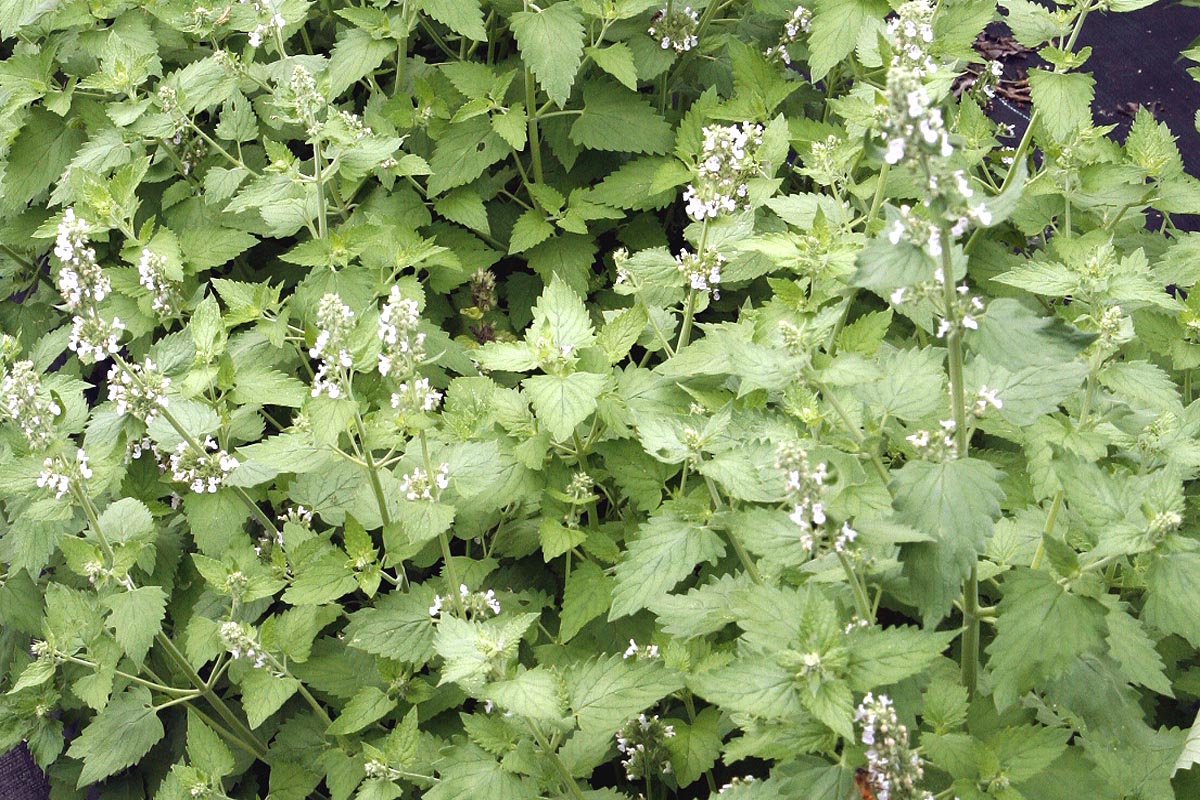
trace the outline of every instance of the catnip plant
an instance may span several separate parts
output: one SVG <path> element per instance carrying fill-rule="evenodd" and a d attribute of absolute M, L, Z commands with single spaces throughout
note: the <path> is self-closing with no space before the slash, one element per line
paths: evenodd
<path fill-rule="evenodd" d="M 25 746 L 51 779 L 53 797 L 253 800 L 806 798 L 883 800 L 1166 799 L 1199 794 L 1200 552 L 1192 493 L 1200 467 L 1194 372 L 1200 365 L 1200 239 L 1183 224 L 1200 206 L 1200 182 L 1186 172 L 1172 133 L 1143 108 L 1122 143 L 1090 113 L 1095 86 L 1078 33 L 1096 15 L 1137 11 L 1147 0 L 1079 0 L 1049 7 L 1019 0 L 740 2 L 442 0 L 0 3 L 0 625 L 0 751 Z M 988 116 L 1010 69 L 974 49 L 999 26 L 1041 58 L 1028 72 L 1029 124 L 1016 132 Z"/>

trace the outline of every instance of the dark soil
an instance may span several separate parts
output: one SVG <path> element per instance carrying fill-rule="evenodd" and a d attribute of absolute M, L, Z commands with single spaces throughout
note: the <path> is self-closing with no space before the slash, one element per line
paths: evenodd
<path fill-rule="evenodd" d="M 1093 110 L 1096 125 L 1117 125 L 1112 135 L 1122 142 L 1139 106 L 1144 106 L 1177 137 L 1187 173 L 1200 178 L 1200 134 L 1196 128 L 1194 115 L 1200 104 L 1200 85 L 1185 70 L 1193 64 L 1178 55 L 1200 37 L 1200 9 L 1176 3 L 1161 2 L 1133 13 L 1094 13 L 1085 21 L 1077 47 L 1092 46 L 1092 56 L 1082 69 L 1093 72 L 1096 82 Z M 1024 79 L 1030 67 L 1044 64 L 1036 56 L 1013 41 L 1003 23 L 995 23 L 976 46 L 988 58 L 999 58 L 1006 66 L 994 112 L 995 119 L 1015 125 L 1018 138 L 1023 130 L 1030 111 Z"/>

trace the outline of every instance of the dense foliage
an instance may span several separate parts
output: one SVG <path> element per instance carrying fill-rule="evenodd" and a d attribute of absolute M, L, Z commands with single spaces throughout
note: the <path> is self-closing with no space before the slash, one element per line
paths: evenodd
<path fill-rule="evenodd" d="M 1178 232 L 1172 216 L 1200 209 L 1200 182 L 1185 174 L 1171 133 L 1142 110 L 1123 144 L 1091 120 L 1092 81 L 1076 37 L 1090 15 L 1136 10 L 1146 0 L 1085 0 L 1053 9 L 1026 1 L 818 0 L 810 10 L 783 0 L 668 0 L 412 0 L 334 1 L 0 0 L 1 281 L 0 468 L 0 751 L 25 740 L 61 797 L 160 798 L 603 800 L 727 795 L 734 800 L 908 798 L 1150 800 L 1199 796 L 1200 538 L 1195 535 L 1200 416 L 1192 381 L 1200 358 L 1200 235 Z M 986 116 L 1002 67 L 978 63 L 975 36 L 997 19 L 1045 60 L 1028 74 L 1033 120 L 1019 138 Z"/>

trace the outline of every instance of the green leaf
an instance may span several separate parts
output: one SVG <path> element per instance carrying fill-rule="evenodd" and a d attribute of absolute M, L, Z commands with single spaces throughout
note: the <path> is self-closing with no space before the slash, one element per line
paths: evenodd
<path fill-rule="evenodd" d="M 664 207 L 675 198 L 674 188 L 688 181 L 691 171 L 677 159 L 667 156 L 646 156 L 629 161 L 608 175 L 600 183 L 589 190 L 587 196 L 591 201 L 612 207 L 641 210 Z"/>
<path fill-rule="evenodd" d="M 478 0 L 419 0 L 420 9 L 455 32 L 472 40 L 480 42 L 488 41 L 481 4 Z"/>
<path fill-rule="evenodd" d="M 883 629 L 872 627 L 854 635 L 851 641 L 851 656 L 848 672 L 851 687 L 859 691 L 869 691 L 874 687 L 891 685 L 926 670 L 932 662 L 942 654 L 957 635 L 957 631 L 935 632 L 912 627 L 898 627 Z"/>
<path fill-rule="evenodd" d="M 850 280 L 853 285 L 869 289 L 886 298 L 893 290 L 931 280 L 938 265 L 925 250 L 906 241 L 893 244 L 885 233 L 870 240 L 857 257 L 857 270 Z M 889 207 L 887 213 L 890 223 L 895 213 Z"/>
<path fill-rule="evenodd" d="M 622 85 L 633 91 L 637 90 L 637 74 L 633 54 L 628 45 L 622 42 L 618 42 L 606 47 L 586 47 L 586 52 L 600 68 L 617 79 Z"/>
<path fill-rule="evenodd" d="M 132 498 L 122 498 L 107 506 L 98 519 L 101 532 L 111 544 L 126 544 L 134 542 L 152 540 L 154 533 L 153 519 L 149 510 L 142 501 Z"/>
<path fill-rule="evenodd" d="M 1083 655 L 1104 651 L 1106 630 L 1104 609 L 1095 600 L 1070 594 L 1047 572 L 1023 569 L 1008 573 L 1003 585 L 1004 595 L 999 606 L 996 637 L 989 647 L 989 667 L 994 675 L 996 705 L 1002 709 L 1009 707 L 1025 692 L 1044 681 L 1060 676 Z"/>
<path fill-rule="evenodd" d="M 1200 711 L 1198 711 L 1196 718 L 1188 732 L 1182 749 L 1175 764 L 1172 776 L 1180 769 L 1189 770 L 1196 764 L 1200 762 Z"/>
<path fill-rule="evenodd" d="M 589 82 L 583 89 L 583 112 L 570 128 L 570 140 L 581 146 L 594 150 L 656 154 L 664 154 L 674 146 L 674 133 L 670 124 L 652 108 L 641 95 L 606 82 Z"/>
<path fill-rule="evenodd" d="M 505 111 L 496 111 L 491 116 L 492 129 L 515 150 L 523 150 L 527 141 L 528 129 L 528 119 L 523 105 L 518 103 L 511 106 Z"/>
<path fill-rule="evenodd" d="M 397 705 L 397 701 L 376 687 L 368 686 L 360 689 L 346 705 L 335 721 L 329 726 L 327 733 L 331 735 L 344 735 L 354 733 L 381 719 L 390 713 Z"/>
<path fill-rule="evenodd" d="M 586 624 L 608 610 L 611 602 L 612 580 L 598 565 L 591 561 L 584 561 L 572 570 L 565 584 L 559 631 L 559 639 L 565 643 L 575 636 Z"/>
<path fill-rule="evenodd" d="M 56 115 L 35 107 L 12 144 L 4 164 L 3 180 L 0 184 L 4 210 L 10 211 L 22 208 L 36 196 L 46 190 L 52 182 L 59 178 L 86 138 L 83 127 L 67 124 Z"/>
<path fill-rule="evenodd" d="M 478 192 L 469 186 L 453 190 L 442 197 L 435 203 L 435 210 L 441 215 L 470 229 L 490 235 L 490 226 L 485 206 Z"/>
<path fill-rule="evenodd" d="M 288 589 L 284 592 L 283 597 L 285 601 L 294 605 L 314 605 L 327 603 L 357 589 L 358 585 L 351 570 L 347 565 L 347 557 L 340 551 L 334 551 L 312 560 L 307 561 L 295 567 L 296 575 Z"/>
<path fill-rule="evenodd" d="M 523 252 L 547 239 L 554 234 L 555 229 L 546 218 L 545 213 L 535 208 L 525 210 L 514 224 L 509 243 L 509 253 L 513 254 Z"/>
<path fill-rule="evenodd" d="M 26 664 L 18 679 L 7 693 L 14 694 L 29 688 L 40 686 L 50 680 L 56 674 L 56 664 L 53 658 L 43 656 Z"/>
<path fill-rule="evenodd" d="M 527 378 L 522 382 L 522 387 L 528 395 L 538 419 L 557 441 L 569 440 L 578 425 L 584 421 L 596 410 L 599 396 L 607 381 L 607 376 L 591 373 L 578 372 L 565 375 L 540 375 Z"/>
<path fill-rule="evenodd" d="M 702 561 L 713 563 L 725 553 L 725 546 L 720 537 L 709 528 L 683 518 L 673 511 L 667 510 L 653 516 L 639 527 L 638 534 L 629 544 L 626 552 L 616 569 L 610 620 L 633 614 L 670 590 Z"/>
<path fill-rule="evenodd" d="M 535 331 L 547 330 L 551 335 L 554 346 L 560 349 L 566 348 L 568 355 L 577 355 L 578 351 L 591 345 L 594 340 L 593 326 L 587 308 L 579 294 L 564 280 L 556 275 L 551 278 L 532 311 Z"/>
<path fill-rule="evenodd" d="M 331 51 L 327 68 L 330 96 L 337 96 L 378 68 L 385 58 L 395 52 L 394 45 L 391 41 L 374 39 L 368 32 L 355 28 L 348 30 L 341 35 Z"/>
<path fill-rule="evenodd" d="M 1009 11 L 1004 21 L 1009 26 L 1018 42 L 1028 47 L 1035 48 L 1053 37 L 1066 35 L 1068 31 L 1056 18 L 1050 9 L 1028 0 L 1001 0 L 1000 4 Z"/>
<path fill-rule="evenodd" d="M 1139 621 L 1121 609 L 1111 609 L 1106 618 L 1110 653 L 1120 664 L 1124 675 L 1131 682 L 1145 687 L 1160 694 L 1170 697 L 1174 696 L 1170 681 L 1165 674 L 1162 658 L 1155 648 L 1155 644 Z"/>
<path fill-rule="evenodd" d="M 104 603 L 112 612 L 106 620 L 114 629 L 115 637 L 135 665 L 141 665 L 156 635 L 161 631 L 167 599 L 166 593 L 160 586 L 144 586 L 114 594 L 104 599 Z"/>
<path fill-rule="evenodd" d="M 491 800 L 535 800 L 540 794 L 523 779 L 504 769 L 496 759 L 474 745 L 464 745 L 444 754 L 439 761 L 439 782 L 425 793 L 426 800 L 461 800 L 465 798 L 487 798 Z"/>
<path fill-rule="evenodd" d="M 596 339 L 597 345 L 603 350 L 610 365 L 615 364 L 622 360 L 629 352 L 647 326 L 649 318 L 645 308 L 639 304 L 616 313 L 606 321 Z"/>
<path fill-rule="evenodd" d="M 136 686 L 126 690 L 113 698 L 72 743 L 67 755 L 84 761 L 76 786 L 80 788 L 104 779 L 138 762 L 164 736 L 164 728 L 152 707 L 150 690 Z"/>
<path fill-rule="evenodd" d="M 428 610 L 433 600 L 433 590 L 415 587 L 411 593 L 392 592 L 379 599 L 373 608 L 365 608 L 351 613 L 345 632 L 345 639 L 348 645 L 375 655 L 389 657 L 409 664 L 422 665 L 432 656 L 435 629 Z"/>
<path fill-rule="evenodd" d="M 585 35 L 581 12 L 572 0 L 561 0 L 540 11 L 520 11 L 512 14 L 509 23 L 516 39 L 519 51 L 544 91 L 560 107 L 565 105 L 582 59 Z"/>
<path fill-rule="evenodd" d="M 299 681 L 289 675 L 279 676 L 273 675 L 269 669 L 248 669 L 242 676 L 240 686 L 242 693 L 242 705 L 251 729 L 257 728 L 284 705 L 299 688 Z"/>
<path fill-rule="evenodd" d="M 536 667 L 520 673 L 513 679 L 488 684 L 483 691 L 483 696 L 516 715 L 536 720 L 558 721 L 563 717 L 563 686 L 555 674 L 542 667 Z"/>
<path fill-rule="evenodd" d="M 602 731 L 610 735 L 631 718 L 684 685 L 679 675 L 663 666 L 659 660 L 628 660 L 615 655 L 590 661 L 579 667 L 571 670 L 565 676 L 571 706 L 582 732 Z"/>
<path fill-rule="evenodd" d="M 582 544 L 587 538 L 587 533 L 583 530 L 576 528 L 568 528 L 557 519 L 549 518 L 543 518 L 538 527 L 538 535 L 541 546 L 544 561 L 548 563 L 555 558 Z"/>
<path fill-rule="evenodd" d="M 508 143 L 492 130 L 490 121 L 484 115 L 453 124 L 437 138 L 434 152 L 429 165 L 432 171 L 428 181 L 429 195 L 435 196 L 455 187 L 469 183 L 482 175 L 486 169 L 508 155 L 510 151 Z"/>
<path fill-rule="evenodd" d="M 999 472 L 989 463 L 973 458 L 965 458 L 939 463 L 912 460 L 895 472 L 892 484 L 897 520 L 931 536 L 933 541 L 905 544 L 902 550 L 905 574 L 909 576 L 920 608 L 927 623 L 943 618 L 950 610 L 960 593 L 961 584 L 975 564 L 977 556 L 983 552 L 1004 495 L 999 482 Z"/>
<path fill-rule="evenodd" d="M 1048 768 L 1066 749 L 1069 732 L 1059 728 L 1024 726 L 1003 729 L 985 738 L 985 746 L 997 760 L 1006 777 L 1014 783 L 1021 783 Z"/>
<path fill-rule="evenodd" d="M 187 733 L 187 752 L 191 764 L 209 777 L 218 778 L 231 774 L 234 770 L 234 759 L 226 743 L 193 712 L 189 711 Z"/>
<path fill-rule="evenodd" d="M 969 339 L 972 349 L 992 362 L 1013 371 L 1032 366 L 1055 367 L 1070 361 L 1097 337 L 1093 334 L 1089 334 L 1070 326 L 1057 317 L 1039 315 L 1015 299 L 999 298 L 989 302 L 987 312 L 980 324 L 979 330 Z"/>
<path fill-rule="evenodd" d="M 1195 613 L 1200 597 L 1200 587 L 1194 577 L 1200 574 L 1200 553 L 1193 551 L 1178 552 L 1160 552 L 1156 554 L 1145 577 L 1147 590 L 1142 619 L 1148 624 L 1164 632 L 1177 634 L 1185 638 L 1194 647 L 1200 647 L 1200 616 Z"/>
<path fill-rule="evenodd" d="M 800 703 L 796 682 L 791 674 L 770 656 L 752 656 L 737 660 L 723 667 L 691 676 L 687 684 L 696 694 L 728 711 L 745 713 L 769 719 L 780 719 L 797 716 L 804 711 Z"/>
<path fill-rule="evenodd" d="M 1095 80 L 1091 75 L 1084 73 L 1057 73 L 1034 67 L 1027 74 L 1034 106 L 1041 114 L 1041 119 L 1048 132 L 1057 140 L 1064 141 L 1076 130 L 1091 123 L 1091 105 L 1094 95 Z"/>
<path fill-rule="evenodd" d="M 811 80 L 816 83 L 829 73 L 830 69 L 848 55 L 854 49 L 864 25 L 873 17 L 882 18 L 889 10 L 886 4 L 872 0 L 820 0 L 815 6 L 809 39 Z"/>
<path fill-rule="evenodd" d="M 714 765 L 721 753 L 722 739 L 720 728 L 721 713 L 716 707 L 709 707 L 702 710 L 691 723 L 674 722 L 675 736 L 666 740 L 666 746 L 671 758 L 672 773 L 681 788 L 689 785 L 697 780 Z"/>
<path fill-rule="evenodd" d="M 1082 361 L 1056 365 L 1053 369 L 1042 366 L 1031 366 L 1014 372 L 980 357 L 968 363 L 964 372 L 968 393 L 985 386 L 995 393 L 1002 405 L 995 413 L 1019 428 L 1031 425 L 1039 417 L 1057 410 L 1061 402 L 1079 387 L 1087 376 L 1088 368 Z M 973 398 L 968 394 L 967 403 L 973 402 Z"/>

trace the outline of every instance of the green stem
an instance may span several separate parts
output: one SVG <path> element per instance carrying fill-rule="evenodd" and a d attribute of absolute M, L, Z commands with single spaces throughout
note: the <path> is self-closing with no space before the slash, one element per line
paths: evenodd
<path fill-rule="evenodd" d="M 947 335 L 949 375 L 952 417 L 955 422 L 956 458 L 967 458 L 969 444 L 964 391 L 962 334 L 963 330 L 959 316 L 953 269 L 952 250 L 953 236 L 948 225 L 943 224 L 941 228 L 943 287 L 943 312 L 951 327 Z M 973 564 L 963 589 L 963 603 L 964 629 L 962 644 L 961 679 L 970 696 L 974 696 L 977 686 L 979 658 L 980 624 L 978 613 L 979 598 L 977 564 Z"/>
<path fill-rule="evenodd" d="M 539 747 L 548 757 L 564 788 L 575 800 L 585 800 L 585 796 L 577 783 L 557 753 L 551 746 L 535 721 L 528 720 L 527 725 Z"/>
<path fill-rule="evenodd" d="M 379 475 L 378 468 L 368 445 L 365 426 L 360 412 L 356 409 L 354 419 L 357 434 L 362 446 L 362 452 L 368 471 L 371 484 L 379 509 L 383 526 L 387 527 L 391 525 L 391 520 L 386 501 L 386 496 Z"/>
<path fill-rule="evenodd" d="M 764 581 L 753 560 L 743 546 L 739 538 L 733 530 L 727 530 L 728 537 L 738 558 L 746 572 L 756 584 L 763 585 Z M 716 509 L 723 508 L 723 502 L 715 484 L 710 477 L 704 476 L 705 482 Z"/>
<path fill-rule="evenodd" d="M 689 343 L 693 322 L 695 310 L 697 289 L 689 287 L 688 294 L 685 303 L 684 315 L 678 340 L 674 352 L 678 352 Z"/>
<path fill-rule="evenodd" d="M 861 620 L 872 621 L 871 605 L 864 588 L 846 554 L 841 551 L 837 551 L 837 555 L 853 591 L 856 609 Z"/>
<path fill-rule="evenodd" d="M 890 169 L 891 164 L 885 161 L 879 174 L 877 186 L 865 222 L 867 226 L 875 219 L 881 206 Z"/>
<path fill-rule="evenodd" d="M 1052 532 L 1064 499 L 1064 492 L 1060 489 L 1054 496 L 1046 522 L 1043 528 L 1043 538 L 1039 540 L 1038 545 L 1030 566 L 1031 570 L 1038 570 L 1043 559 L 1045 550 L 1044 545 L 1044 537 Z"/>
<path fill-rule="evenodd" d="M 314 168 L 314 180 L 316 185 L 318 212 L 318 238 L 324 241 L 327 237 L 327 212 L 323 173 L 321 141 L 319 135 L 313 140 Z"/>
<path fill-rule="evenodd" d="M 531 160 L 535 183 L 544 183 L 544 176 L 541 155 L 540 135 L 538 121 L 538 114 L 534 112 L 536 99 L 534 78 L 530 69 L 526 68 L 524 72 L 524 83 L 526 102 L 526 106 L 528 110 L 528 135 Z"/>
<path fill-rule="evenodd" d="M 853 438 L 861 453 L 867 455 L 872 465 L 886 488 L 890 482 L 890 476 L 878 453 L 866 453 L 863 449 L 866 440 L 864 436 L 848 413 L 838 400 L 835 394 L 821 383 L 816 381 L 816 386 L 822 397 L 832 408 L 845 425 L 848 433 Z"/>

